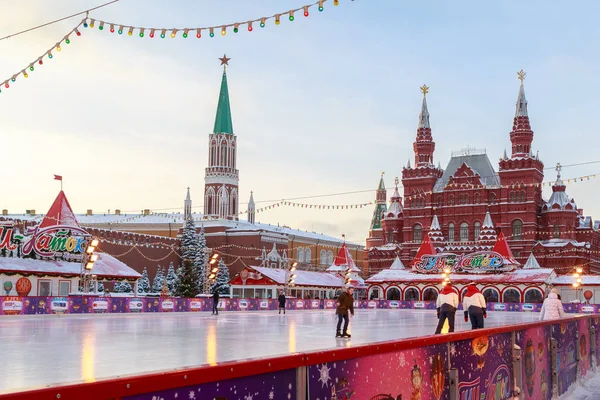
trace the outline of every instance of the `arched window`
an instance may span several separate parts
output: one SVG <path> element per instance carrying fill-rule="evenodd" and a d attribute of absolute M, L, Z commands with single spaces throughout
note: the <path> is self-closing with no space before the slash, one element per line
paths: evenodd
<path fill-rule="evenodd" d="M 493 193 L 491 193 L 490 196 L 490 203 L 493 204 L 495 203 L 496 199 L 496 195 Z"/>
<path fill-rule="evenodd" d="M 413 301 L 418 301 L 419 299 L 419 293 L 417 289 L 415 288 L 409 288 L 405 290 L 404 295 L 404 300 Z"/>
<path fill-rule="evenodd" d="M 486 302 L 498 302 L 499 300 L 499 292 L 495 289 L 491 288 L 487 288 L 482 292 Z"/>
<path fill-rule="evenodd" d="M 327 265 L 332 265 L 333 263 L 333 255 L 332 251 L 328 251 L 327 256 Z"/>
<path fill-rule="evenodd" d="M 511 289 L 506 289 L 503 293 L 503 302 L 510 303 L 518 303 L 521 301 L 521 297 L 519 291 L 515 289 L 509 288 Z"/>
<path fill-rule="evenodd" d="M 452 196 L 450 196 L 448 202 L 449 206 L 453 206 L 454 204 L 454 197 Z"/>
<path fill-rule="evenodd" d="M 320 253 L 320 265 L 326 265 L 327 263 L 327 252 L 325 250 L 321 250 Z"/>
<path fill-rule="evenodd" d="M 480 196 L 477 192 L 477 194 L 475 194 L 474 198 L 474 202 L 475 204 L 479 204 L 480 200 Z"/>
<path fill-rule="evenodd" d="M 310 264 L 312 263 L 312 258 L 311 249 L 307 247 L 305 250 L 304 255 L 304 262 Z"/>
<path fill-rule="evenodd" d="M 512 224 L 512 239 L 515 240 L 521 240 L 523 239 L 522 232 L 522 221 L 520 220 L 514 220 Z"/>
<path fill-rule="evenodd" d="M 510 193 L 509 202 L 514 203 L 515 201 L 515 194 L 516 193 L 512 192 Z"/>
<path fill-rule="evenodd" d="M 378 287 L 371 287 L 369 290 L 369 300 L 375 300 L 379 299 L 380 293 L 380 288 Z"/>
<path fill-rule="evenodd" d="M 394 287 L 387 289 L 386 298 L 388 300 L 400 300 L 401 294 L 399 289 Z"/>
<path fill-rule="evenodd" d="M 560 236 L 560 225 L 556 224 L 554 226 L 554 236 L 555 238 L 559 238 Z"/>
<path fill-rule="evenodd" d="M 525 302 L 528 303 L 542 303 L 543 301 L 543 295 L 541 291 L 535 288 L 531 288 L 533 289 L 528 289 L 525 293 Z"/>
<path fill-rule="evenodd" d="M 450 242 L 454 242 L 455 238 L 455 227 L 454 223 L 449 223 L 448 228 L 448 241 Z"/>
<path fill-rule="evenodd" d="M 481 227 L 481 223 L 477 221 L 477 222 L 474 223 L 474 241 L 478 241 L 479 235 L 480 237 Z"/>
<path fill-rule="evenodd" d="M 413 241 L 416 243 L 421 243 L 422 239 L 422 229 L 421 225 L 418 224 L 413 227 Z"/>
<path fill-rule="evenodd" d="M 433 301 L 437 300 L 438 294 L 438 293 L 437 289 L 433 288 L 430 287 L 430 288 L 425 289 L 423 293 L 423 300 L 426 301 Z"/>
<path fill-rule="evenodd" d="M 469 232 L 468 225 L 466 222 L 462 222 L 460 226 L 460 240 L 461 242 L 465 242 L 469 240 L 468 234 Z"/>
<path fill-rule="evenodd" d="M 438 207 L 440 207 L 440 209 L 443 205 L 443 199 L 441 195 L 438 199 Z"/>
<path fill-rule="evenodd" d="M 298 247 L 297 252 L 297 261 L 300 263 L 304 262 L 304 248 L 302 247 Z"/>
<path fill-rule="evenodd" d="M 227 150 L 226 142 L 224 140 L 221 145 L 221 153 L 220 151 L 221 157 L 221 161 L 220 166 L 226 166 Z"/>

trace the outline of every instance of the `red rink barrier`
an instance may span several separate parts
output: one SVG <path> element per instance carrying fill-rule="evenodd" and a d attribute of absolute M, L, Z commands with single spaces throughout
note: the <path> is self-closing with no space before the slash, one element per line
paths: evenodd
<path fill-rule="evenodd" d="M 598 315 L 585 315 L 549 321 L 522 324 L 357 346 L 264 359 L 251 360 L 159 373 L 62 386 L 0 396 L 0 399 L 22 400 L 26 399 L 157 400 L 215 398 L 219 399 L 244 398 L 245 394 L 237 393 L 233 398 L 233 387 L 241 392 L 243 387 L 255 398 L 291 399 L 344 398 L 394 400 L 400 397 L 443 400 L 452 398 L 467 399 L 508 399 L 520 392 L 524 399 L 542 400 L 569 393 L 577 382 L 585 379 L 600 361 L 600 335 L 596 335 L 600 326 Z"/>

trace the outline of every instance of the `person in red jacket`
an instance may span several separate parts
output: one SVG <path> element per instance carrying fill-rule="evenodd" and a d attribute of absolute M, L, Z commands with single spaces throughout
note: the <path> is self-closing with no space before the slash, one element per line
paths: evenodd
<path fill-rule="evenodd" d="M 338 319 L 336 334 L 336 338 L 342 337 L 345 338 L 350 338 L 351 336 L 347 331 L 348 326 L 349 322 L 349 318 L 348 311 L 354 316 L 354 312 L 353 305 L 354 301 L 353 296 L 354 287 L 349 287 L 347 290 L 342 292 L 338 299 L 336 312 Z M 342 321 L 344 320 L 343 333 L 340 332 Z"/>
<path fill-rule="evenodd" d="M 467 290 L 463 298 L 464 319 L 466 323 L 470 318 L 472 326 L 472 329 L 480 329 L 484 328 L 484 318 L 486 318 L 486 302 L 484 297 L 477 287 L 475 283 L 471 282 L 467 287 Z"/>
<path fill-rule="evenodd" d="M 458 294 L 452 285 L 448 282 L 440 292 L 436 301 L 437 309 L 437 314 L 439 321 L 436 329 L 435 334 L 440 334 L 446 320 L 449 322 L 449 332 L 454 332 L 455 324 L 455 316 L 459 301 L 458 300 Z"/>

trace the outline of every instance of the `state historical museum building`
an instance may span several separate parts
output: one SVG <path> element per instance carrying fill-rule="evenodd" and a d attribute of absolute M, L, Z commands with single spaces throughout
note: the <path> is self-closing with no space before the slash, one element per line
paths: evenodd
<path fill-rule="evenodd" d="M 552 268 L 559 274 L 571 273 L 574 267 L 581 266 L 587 274 L 600 272 L 600 241 L 599 222 L 586 215 L 567 194 L 566 187 L 560 175 L 560 164 L 556 165 L 557 177 L 552 186 L 552 193 L 548 201 L 542 198 L 544 163 L 531 149 L 534 133 L 530 125 L 523 82 L 525 75 L 522 71 L 518 75 L 521 81 L 510 139 L 512 145 L 510 155 L 505 154 L 499 161 L 497 173 L 485 151 L 470 149 L 453 153 L 446 169 L 434 164 L 435 144 L 430 124 L 426 98 L 428 87 L 422 86 L 423 100 L 414 146 L 414 166 L 409 163 L 402 171 L 403 198 L 398 191 L 398 178 L 388 207 L 382 175 L 376 195 L 376 206 L 366 242 L 369 276 L 389 267 L 397 255 L 406 266 L 412 261 L 425 235 L 429 235 L 437 251 L 458 254 L 470 253 L 488 245 L 489 233 L 504 234 L 516 260 L 523 265 L 532 252 L 542 268 Z"/>

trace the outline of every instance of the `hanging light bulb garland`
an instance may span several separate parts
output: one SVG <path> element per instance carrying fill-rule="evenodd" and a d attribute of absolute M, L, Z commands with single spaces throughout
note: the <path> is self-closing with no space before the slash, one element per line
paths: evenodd
<path fill-rule="evenodd" d="M 16 82 L 20 75 L 22 75 L 24 79 L 29 77 L 29 72 L 35 71 L 35 64 L 42 65 L 44 64 L 44 56 L 51 60 L 53 57 L 52 51 L 61 52 L 63 43 L 67 45 L 71 43 L 70 35 L 82 36 L 78 28 L 82 25 L 86 25 L 86 19 L 84 19 L 80 22 L 60 40 L 49 49 L 33 61 L 29 63 L 26 67 L 14 74 L 9 78 L 3 81 L 0 85 L 0 93 L 2 93 L 2 89 L 6 89 L 10 88 L 11 84 Z"/>
<path fill-rule="evenodd" d="M 202 32 L 208 30 L 210 38 L 215 36 L 215 28 L 220 30 L 222 36 L 226 36 L 228 28 L 232 28 L 233 33 L 238 33 L 241 27 L 245 26 L 248 32 L 253 32 L 253 23 L 258 23 L 261 28 L 265 27 L 268 20 L 275 19 L 275 25 L 280 25 L 282 16 L 288 16 L 289 21 L 295 21 L 294 13 L 297 11 L 302 11 L 305 17 L 309 17 L 309 8 L 316 6 L 321 13 L 324 9 L 324 5 L 328 0 L 320 0 L 314 3 L 305 5 L 299 8 L 275 14 L 271 16 L 258 18 L 246 21 L 205 27 L 189 28 L 156 28 L 138 27 L 99 20 L 90 18 L 87 14 L 85 18 L 80 22 L 59 41 L 30 64 L 4 81 L 0 85 L 0 93 L 2 93 L 2 89 L 8 89 L 12 83 L 16 82 L 17 78 L 22 75 L 25 79 L 29 77 L 27 67 L 31 73 L 34 71 L 34 64 L 43 65 L 44 56 L 51 60 L 53 57 L 52 51 L 56 50 L 59 53 L 62 49 L 61 44 L 64 43 L 68 45 L 71 41 L 70 37 L 74 32 L 76 36 L 81 36 L 81 32 L 77 29 L 81 26 L 85 28 L 94 28 L 97 26 L 100 31 L 104 31 L 104 26 L 108 24 L 110 33 L 115 33 L 115 26 L 118 26 L 117 34 L 122 35 L 126 31 L 128 36 L 132 36 L 136 32 L 140 38 L 146 37 L 145 31 L 151 32 L 147 35 L 150 39 L 155 37 L 155 32 L 160 31 L 160 38 L 165 39 L 168 30 L 171 38 L 176 38 L 179 31 L 183 31 L 182 38 L 188 38 L 189 32 L 195 30 L 197 38 L 202 38 Z M 339 0 L 334 0 L 333 3 L 336 7 L 339 4 Z"/>
<path fill-rule="evenodd" d="M 153 28 L 124 25 L 105 21 L 90 19 L 89 23 L 85 20 L 84 27 L 94 28 L 99 23 L 98 29 L 103 30 L 104 24 L 111 25 L 110 33 L 114 32 L 114 25 L 120 26 L 118 33 L 123 34 L 123 28 L 128 29 L 128 36 L 133 36 L 133 32 L 139 32 L 139 37 L 145 37 L 144 31 L 148 30 L 151 32 L 149 37 L 154 38 L 154 31 L 161 31 L 160 37 L 164 39 L 166 36 L 166 31 L 170 31 L 170 37 L 175 38 L 179 36 L 178 32 L 183 31 L 181 37 L 188 38 L 190 31 L 196 31 L 196 38 L 202 38 L 202 31 L 208 31 L 211 38 L 215 36 L 215 30 L 218 30 L 222 36 L 226 36 L 228 32 L 238 33 L 241 27 L 245 26 L 248 32 L 253 32 L 253 23 L 259 23 L 260 27 L 264 28 L 269 20 L 273 19 L 275 25 L 280 25 L 282 17 L 287 16 L 289 21 L 295 21 L 295 12 L 302 12 L 305 17 L 309 17 L 309 8 L 316 6 L 319 12 L 324 11 L 324 5 L 328 0 L 320 0 L 313 3 L 302 6 L 298 8 L 275 14 L 271 16 L 257 18 L 248 21 L 194 28 Z M 339 0 L 333 0 L 333 5 L 339 5 Z"/>

